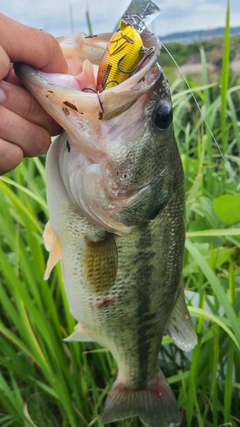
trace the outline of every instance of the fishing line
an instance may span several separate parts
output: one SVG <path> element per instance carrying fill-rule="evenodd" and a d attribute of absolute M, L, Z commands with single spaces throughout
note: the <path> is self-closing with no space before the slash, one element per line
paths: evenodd
<path fill-rule="evenodd" d="M 223 159 L 226 165 L 226 167 L 230 176 L 235 179 L 233 172 L 230 167 L 215 137 L 203 113 L 194 93 L 188 82 L 181 69 L 172 55 L 165 45 L 161 42 L 161 44 L 166 51 L 169 55 L 172 60 L 179 71 L 183 79 L 190 91 L 198 110 L 199 110 L 200 115 L 204 122 L 214 142 L 214 143 Z"/>

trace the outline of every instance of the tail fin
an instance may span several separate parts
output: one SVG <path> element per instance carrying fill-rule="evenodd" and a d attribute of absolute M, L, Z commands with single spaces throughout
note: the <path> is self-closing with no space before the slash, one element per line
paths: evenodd
<path fill-rule="evenodd" d="M 180 425 L 180 417 L 176 401 L 170 387 L 161 371 L 159 371 L 155 377 L 150 381 L 147 384 L 146 388 L 137 390 L 118 383 L 118 380 L 114 383 L 108 395 L 101 421 L 103 423 L 107 423 L 130 417 L 139 416 L 142 422 L 149 427 L 176 427 Z"/>

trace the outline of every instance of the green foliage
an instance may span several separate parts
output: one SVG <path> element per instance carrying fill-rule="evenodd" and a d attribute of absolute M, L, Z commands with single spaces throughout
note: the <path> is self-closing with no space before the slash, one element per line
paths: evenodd
<path fill-rule="evenodd" d="M 224 39 L 218 38 L 220 39 L 211 39 L 207 40 L 195 41 L 190 44 L 182 44 L 178 42 L 167 43 L 162 47 L 159 61 L 161 65 L 165 70 L 167 67 L 171 68 L 171 72 L 175 72 L 176 77 L 176 70 L 175 65 L 172 60 L 167 51 L 168 50 L 171 54 L 178 65 L 179 66 L 185 65 L 187 63 L 192 64 L 196 64 L 200 62 L 200 54 L 201 50 L 205 51 L 208 64 L 210 64 L 215 67 L 215 71 L 210 74 L 211 80 L 215 80 L 218 75 L 222 65 L 223 56 L 226 52 Z M 229 38 L 229 52 L 228 50 L 229 61 L 233 61 L 240 52 L 239 45 L 240 47 L 240 36 Z M 173 81 L 172 77 L 169 81 Z M 165 51 L 165 45 L 167 49 Z"/>
<path fill-rule="evenodd" d="M 200 45 L 199 41 L 188 45 L 185 45 L 178 42 L 175 42 L 167 44 L 168 51 L 169 50 L 177 63 L 179 65 L 185 64 L 189 59 L 192 55 L 197 54 L 199 53 Z M 172 61 L 167 52 L 166 52 L 162 48 L 160 59 L 160 61 L 163 67 L 167 66 L 172 65 Z"/>
<path fill-rule="evenodd" d="M 216 427 L 223 424 L 238 427 L 240 422 L 240 241 L 239 195 L 238 190 L 240 161 L 239 102 L 239 86 L 224 76 L 228 68 L 227 53 L 222 73 L 222 92 L 217 84 L 210 84 L 206 64 L 205 52 L 201 49 L 202 65 L 202 85 L 197 86 L 190 80 L 192 90 L 198 100 L 201 111 L 207 121 L 208 127 L 193 100 L 189 89 L 183 89 L 182 82 L 176 80 L 172 85 L 176 137 L 180 148 L 185 172 L 187 237 L 183 273 L 191 314 L 194 318 L 199 342 L 190 356 L 175 347 L 169 338 L 164 338 L 160 356 L 160 363 L 178 400 L 184 427 Z M 116 365 L 109 352 L 93 344 L 64 343 L 63 339 L 73 331 L 75 323 L 69 312 L 59 265 L 55 268 L 48 283 L 43 280 L 47 254 L 43 246 L 42 233 L 48 217 L 45 195 L 45 171 L 40 159 L 26 159 L 17 169 L 0 179 L 0 404 L 0 425 L 16 427 L 43 426 L 59 427 L 100 426 L 99 415 L 106 395 L 116 375 Z M 133 427 L 141 425 L 137 420 L 128 420 L 114 424 L 119 427 Z M 220 120 L 220 111 L 227 121 Z"/>
<path fill-rule="evenodd" d="M 214 208 L 216 213 L 221 220 L 227 224 L 231 224 L 235 222 L 239 222 L 240 220 L 240 197 L 234 195 L 226 194 L 215 199 L 214 202 Z"/>

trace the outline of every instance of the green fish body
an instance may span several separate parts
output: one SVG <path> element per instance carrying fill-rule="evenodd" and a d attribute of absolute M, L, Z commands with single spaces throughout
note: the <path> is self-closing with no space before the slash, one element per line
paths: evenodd
<path fill-rule="evenodd" d="M 185 234 L 184 179 L 181 161 L 174 135 L 171 100 L 169 86 L 163 71 L 157 62 L 160 49 L 157 37 L 145 29 L 141 36 L 145 47 L 152 48 L 153 52 L 138 71 L 122 83 L 99 94 L 94 91 L 97 69 L 111 35 L 101 35 L 91 38 L 81 35 L 61 40 L 61 45 L 70 68 L 70 76 L 49 75 L 33 69 L 25 64 L 15 64 L 16 72 L 27 88 L 52 117 L 63 127 L 64 131 L 52 144 L 47 157 L 47 195 L 50 218 L 45 230 L 45 243 L 50 255 L 45 276 L 47 279 L 56 261 L 61 260 L 64 281 L 71 314 L 79 321 L 74 331 L 66 341 L 96 341 L 111 351 L 118 365 L 118 375 L 107 398 L 101 422 L 106 423 L 133 416 L 139 416 L 144 424 L 151 427 L 172 427 L 180 425 L 179 411 L 173 394 L 163 374 L 158 367 L 158 354 L 163 334 L 167 332 L 181 349 L 188 351 L 196 345 L 196 338 L 185 302 L 181 277 Z"/>

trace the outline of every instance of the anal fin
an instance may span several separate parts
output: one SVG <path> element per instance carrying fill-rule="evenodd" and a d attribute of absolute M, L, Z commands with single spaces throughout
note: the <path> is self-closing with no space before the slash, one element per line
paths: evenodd
<path fill-rule="evenodd" d="M 84 342 L 89 342 L 94 340 L 91 337 L 82 325 L 83 324 L 79 323 L 75 326 L 74 331 L 71 335 L 64 339 L 65 342 L 79 341 Z"/>
<path fill-rule="evenodd" d="M 176 303 L 171 314 L 167 325 L 165 329 L 166 333 L 170 336 L 176 345 L 181 349 L 185 351 L 190 351 L 197 343 L 197 337 L 195 332 L 193 323 L 186 304 L 184 295 L 184 291 L 183 287 L 181 287 Z"/>

